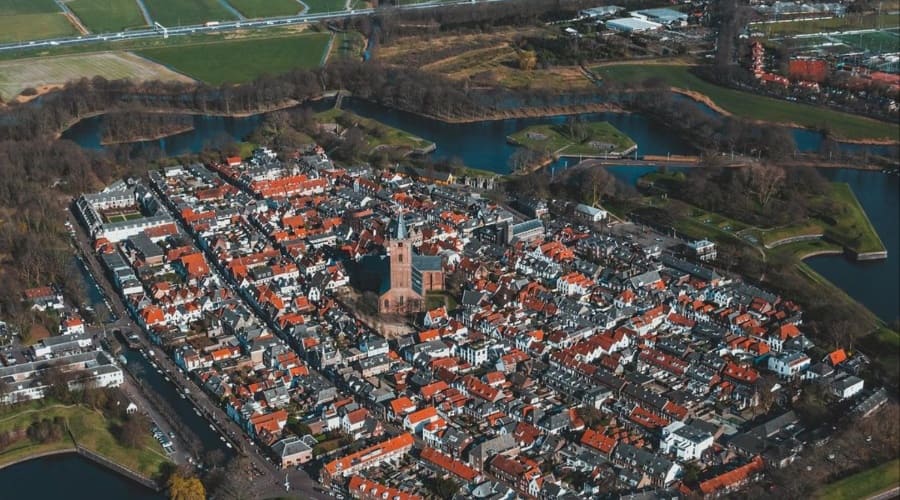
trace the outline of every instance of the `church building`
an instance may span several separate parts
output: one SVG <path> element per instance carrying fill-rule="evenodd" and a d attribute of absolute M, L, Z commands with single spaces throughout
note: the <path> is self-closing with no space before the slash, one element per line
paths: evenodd
<path fill-rule="evenodd" d="M 425 307 L 425 295 L 431 291 L 440 291 L 444 289 L 444 278 L 441 257 L 415 255 L 403 215 L 399 214 L 396 229 L 385 242 L 389 256 L 389 288 L 379 296 L 379 313 L 407 314 L 424 311 Z"/>

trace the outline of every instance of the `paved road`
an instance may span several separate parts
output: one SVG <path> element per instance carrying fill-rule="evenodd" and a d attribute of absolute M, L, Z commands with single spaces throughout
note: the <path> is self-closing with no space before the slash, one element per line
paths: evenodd
<path fill-rule="evenodd" d="M 73 46 L 149 38 L 165 38 L 200 33 L 223 32 L 249 28 L 264 29 L 272 27 L 280 27 L 361 16 L 369 16 L 379 11 L 379 9 L 365 9 L 330 12 L 305 15 L 306 14 L 248 20 L 222 21 L 214 21 L 203 24 L 173 27 L 164 27 L 157 24 L 152 28 L 69 37 L 16 42 L 0 44 L 0 52 L 61 46 Z M 450 1 L 435 1 L 393 8 L 406 11 L 433 9 L 455 5 L 503 2 L 515 0 L 452 0 Z"/>
<path fill-rule="evenodd" d="M 900 487 L 895 487 L 891 489 L 877 494 L 869 497 L 868 496 L 867 500 L 891 500 L 900 497 Z"/>

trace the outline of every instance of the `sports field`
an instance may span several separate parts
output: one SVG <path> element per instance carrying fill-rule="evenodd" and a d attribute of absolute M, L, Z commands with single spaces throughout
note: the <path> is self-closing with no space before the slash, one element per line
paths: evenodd
<path fill-rule="evenodd" d="M 258 18 L 291 15 L 299 13 L 303 8 L 301 4 L 296 0 L 229 0 L 229 4 L 239 11 L 247 18 Z"/>
<path fill-rule="evenodd" d="M 214 85 L 225 83 L 240 83 L 250 81 L 264 74 L 280 74 L 299 68 L 311 68 L 320 65 L 331 35 L 321 33 L 275 38 L 226 41 L 180 47 L 172 47 L 142 50 L 139 54 L 195 78 Z"/>
<path fill-rule="evenodd" d="M 897 14 L 883 14 L 879 16 L 875 14 L 850 14 L 843 17 L 836 17 L 797 21 L 786 21 L 765 24 L 759 23 L 750 25 L 753 31 L 760 31 L 769 35 L 810 34 L 814 33 L 889 27 L 898 25 L 900 18 Z"/>
<path fill-rule="evenodd" d="M 166 26 L 176 26 L 202 24 L 211 21 L 234 20 L 234 15 L 216 0 L 143 0 L 154 21 Z"/>
<path fill-rule="evenodd" d="M 312 13 L 331 12 L 342 11 L 346 9 L 346 0 L 302 0 L 310 8 L 304 13 Z"/>
<path fill-rule="evenodd" d="M 139 9 L 135 0 L 73 0 L 67 4 L 87 28 L 95 33 L 102 33 L 117 32 L 128 28 L 145 26 L 146 23 Z"/>
<path fill-rule="evenodd" d="M 657 78 L 666 82 L 669 86 L 697 92 L 709 97 L 713 102 L 733 115 L 747 119 L 787 124 L 794 124 L 804 127 L 815 128 L 826 127 L 839 137 L 847 139 L 897 139 L 896 125 L 836 111 L 804 104 L 790 102 L 726 88 L 704 81 L 690 72 L 688 66 L 623 64 L 597 67 L 595 73 L 605 79 L 634 83 L 638 83 L 651 78 Z"/>
<path fill-rule="evenodd" d="M 859 50 L 867 51 L 876 53 L 897 52 L 900 48 L 900 35 L 895 31 L 866 31 L 835 36 L 839 40 Z"/>
<path fill-rule="evenodd" d="M 66 18 L 53 0 L 0 0 L 0 42 L 8 42 L 30 40 L 74 35 L 78 32 Z"/>
<path fill-rule="evenodd" d="M 70 80 L 83 77 L 90 78 L 98 75 L 110 79 L 129 78 L 137 80 L 150 80 L 155 79 L 188 81 L 190 79 L 159 65 L 130 53 L 122 52 L 105 52 L 100 53 L 77 55 L 34 58 L 0 61 L 0 96 L 7 100 L 17 95 L 25 88 L 52 85 L 61 85 Z"/>

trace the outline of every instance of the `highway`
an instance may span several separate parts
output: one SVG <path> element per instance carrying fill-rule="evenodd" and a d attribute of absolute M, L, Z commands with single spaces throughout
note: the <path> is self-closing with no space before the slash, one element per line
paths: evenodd
<path fill-rule="evenodd" d="M 194 34 L 226 32 L 244 29 L 261 29 L 290 26 L 351 17 L 368 16 L 380 11 L 380 9 L 366 8 L 368 9 L 349 10 L 312 14 L 302 14 L 289 16 L 244 20 L 222 21 L 213 21 L 203 24 L 173 27 L 165 27 L 155 23 L 155 27 L 134 30 L 48 39 L 16 42 L 0 44 L 0 52 L 42 48 L 51 48 L 67 46 L 77 46 L 108 42 L 153 38 L 167 38 L 171 36 L 181 36 Z M 429 9 L 457 5 L 503 2 L 512 0 L 451 0 L 449 1 L 434 1 L 391 8 L 395 10 L 408 11 Z"/>

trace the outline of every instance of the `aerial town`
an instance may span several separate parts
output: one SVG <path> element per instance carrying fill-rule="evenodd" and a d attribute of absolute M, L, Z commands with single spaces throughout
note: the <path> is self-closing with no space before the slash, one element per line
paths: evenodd
<path fill-rule="evenodd" d="M 632 0 L 612 3 L 588 0 L 0 0 L 0 499 L 137 500 L 353 499 L 358 500 L 652 500 L 742 498 L 892 500 L 900 493 L 900 0 Z"/>
<path fill-rule="evenodd" d="M 150 172 L 146 179 L 130 178 L 78 198 L 72 207 L 90 248 L 140 332 L 205 393 L 244 434 L 235 439 L 247 442 L 276 469 L 310 471 L 326 490 L 353 498 L 422 498 L 450 483 L 460 498 L 578 498 L 646 491 L 713 497 L 741 489 L 771 465 L 789 463 L 803 446 L 804 427 L 792 411 L 763 422 L 753 420 L 774 397 L 790 397 L 798 381 L 822 387 L 832 401 L 866 418 L 887 402 L 885 390 L 866 386 L 858 375 L 867 361 L 839 350 L 812 360 L 801 309 L 792 301 L 705 266 L 717 251 L 710 241 L 679 241 L 648 230 L 621 231 L 606 211 L 588 206 L 523 200 L 514 207 L 498 206 L 463 181 L 414 171 L 375 173 L 370 167 L 337 168 L 319 146 L 311 146 L 284 160 L 262 147 L 249 158 L 229 157 L 219 163 L 180 165 Z M 121 385 L 123 366 L 85 333 L 82 318 L 71 314 L 63 323 L 61 336 L 47 338 L 31 350 L 32 361 L 0 369 L 15 385 L 5 398 L 41 398 L 44 389 L 37 374 L 51 363 L 76 367 L 101 387 Z M 65 308 L 50 287 L 27 292 L 35 307 Z"/>

